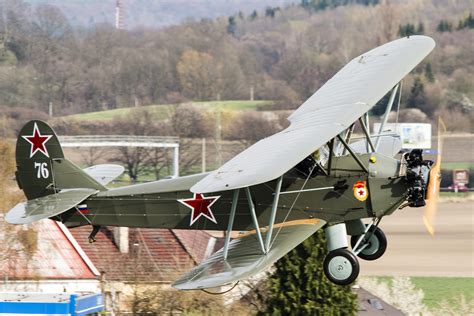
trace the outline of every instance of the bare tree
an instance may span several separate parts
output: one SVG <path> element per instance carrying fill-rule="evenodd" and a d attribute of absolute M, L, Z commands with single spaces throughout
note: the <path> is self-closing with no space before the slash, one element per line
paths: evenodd
<path fill-rule="evenodd" d="M 134 111 L 126 117 L 122 117 L 115 119 L 112 125 L 112 129 L 126 135 L 130 135 L 147 136 L 152 134 L 156 126 L 156 124 L 152 114 L 149 111 L 143 110 Z M 141 173 L 147 169 L 146 163 L 149 156 L 148 149 L 141 147 L 119 147 L 117 150 L 117 155 L 115 155 L 114 160 L 123 164 L 132 182 L 136 182 L 140 173 Z"/>

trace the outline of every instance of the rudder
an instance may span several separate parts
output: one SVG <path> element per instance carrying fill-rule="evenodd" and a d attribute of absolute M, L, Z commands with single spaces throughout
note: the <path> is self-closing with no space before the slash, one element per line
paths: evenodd
<path fill-rule="evenodd" d="M 29 200 L 55 193 L 52 168 L 52 159 L 59 158 L 65 158 L 57 136 L 49 125 L 42 121 L 38 120 L 34 120 L 25 124 L 21 130 L 18 137 L 16 147 L 16 162 L 17 166 L 16 179 L 19 186 L 24 192 L 26 196 Z"/>
<path fill-rule="evenodd" d="M 34 199 L 56 193 L 62 189 L 83 188 L 88 188 L 102 191 L 107 189 L 91 177 L 80 168 L 65 158 L 58 137 L 50 126 L 45 122 L 38 120 L 34 120 L 27 123 L 21 130 L 17 140 L 16 149 L 16 162 L 17 166 L 16 179 L 19 186 L 24 192 L 28 200 Z"/>

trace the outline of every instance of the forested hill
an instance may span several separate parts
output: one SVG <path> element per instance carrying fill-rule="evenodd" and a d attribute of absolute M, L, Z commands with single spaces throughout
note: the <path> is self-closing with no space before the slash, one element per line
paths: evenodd
<path fill-rule="evenodd" d="M 226 16 L 234 14 L 240 11 L 245 14 L 250 14 L 255 10 L 259 11 L 263 10 L 267 7 L 282 7 L 288 4 L 298 2 L 298 0 L 196 0 L 192 1 L 188 0 L 161 0 L 157 1 L 139 0 L 122 0 L 124 20 L 124 26 L 128 29 L 132 29 L 138 27 L 159 27 L 178 24 L 188 19 L 215 18 L 221 16 Z M 94 24 L 107 22 L 113 24 L 115 19 L 115 8 L 116 0 L 26 0 L 26 2 L 34 6 L 41 4 L 49 4 L 58 7 L 66 16 L 73 25 L 90 26 Z"/>
<path fill-rule="evenodd" d="M 140 105 L 181 102 L 188 100 L 248 100 L 252 90 L 255 99 L 274 100 L 274 108 L 292 109 L 297 106 L 314 92 L 350 59 L 367 50 L 388 41 L 411 34 L 425 34 L 433 37 L 438 44 L 432 54 L 404 81 L 401 103 L 402 108 L 417 108 L 417 121 L 429 120 L 442 113 L 452 130 L 469 130 L 472 122 L 474 91 L 474 56 L 473 52 L 474 22 L 469 1 L 438 0 L 428 1 L 404 1 L 376 4 L 370 1 L 353 1 L 348 5 L 320 6 L 321 1 L 304 0 L 302 4 L 284 8 L 272 8 L 253 14 L 244 14 L 186 23 L 159 29 L 115 30 L 110 24 L 98 24 L 88 28 L 74 28 L 60 9 L 53 6 L 39 6 L 34 9 L 19 1 L 2 1 L 0 57 L 0 116 L 13 119 L 32 114 L 32 109 L 47 114 L 49 104 L 53 105 L 55 115 L 61 115 Z"/>

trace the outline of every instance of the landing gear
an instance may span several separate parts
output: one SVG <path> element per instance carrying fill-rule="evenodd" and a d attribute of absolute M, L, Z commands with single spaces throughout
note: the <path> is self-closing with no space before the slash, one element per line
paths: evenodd
<path fill-rule="evenodd" d="M 361 235 L 351 236 L 351 244 L 353 251 L 359 258 L 370 261 L 375 260 L 379 258 L 385 253 L 387 246 L 387 240 L 385 235 L 379 227 L 375 226 L 371 226 L 367 233 Z M 363 238 L 359 243 L 362 236 Z"/>
<path fill-rule="evenodd" d="M 327 278 L 332 282 L 339 285 L 347 285 L 353 282 L 358 276 L 360 268 L 357 259 L 354 254 L 350 251 L 346 249 L 338 249 L 329 252 L 325 258 L 323 264 L 324 272 Z"/>
<path fill-rule="evenodd" d="M 94 243 L 96 241 L 95 237 L 100 230 L 101 226 L 99 225 L 93 225 L 93 229 L 88 238 L 88 242 L 90 243 Z"/>
<path fill-rule="evenodd" d="M 327 278 L 332 282 L 339 285 L 347 285 L 353 282 L 358 276 L 360 268 L 357 258 L 352 252 L 348 250 L 346 223 L 341 223 L 330 226 L 325 229 L 325 233 L 327 238 L 327 247 L 329 251 L 324 260 L 323 264 L 324 272 Z"/>

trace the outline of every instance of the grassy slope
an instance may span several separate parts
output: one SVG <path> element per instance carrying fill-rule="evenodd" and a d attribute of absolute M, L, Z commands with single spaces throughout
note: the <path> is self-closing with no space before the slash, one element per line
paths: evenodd
<path fill-rule="evenodd" d="M 166 118 L 173 104 L 163 104 L 161 105 L 153 105 L 143 106 L 136 108 L 135 107 L 129 108 L 124 108 L 79 114 L 72 115 L 65 117 L 71 119 L 92 121 L 97 120 L 110 120 L 116 117 L 126 115 L 133 111 L 140 109 L 145 109 L 154 112 L 158 118 Z M 252 110 L 262 105 L 268 104 L 272 101 L 266 101 L 262 100 L 254 101 L 233 100 L 231 101 L 223 101 L 201 102 L 195 102 L 189 103 L 196 106 L 205 108 L 210 110 L 219 108 L 225 110 Z"/>
<path fill-rule="evenodd" d="M 442 169 L 448 170 L 455 169 L 474 169 L 474 162 L 443 162 L 442 165 Z M 470 157 L 466 157 L 468 159 L 472 159 Z"/>
<path fill-rule="evenodd" d="M 424 300 L 425 305 L 429 308 L 436 308 L 442 301 L 455 302 L 463 294 L 468 302 L 474 299 L 474 278 L 464 277 L 412 277 L 411 280 L 416 287 L 423 290 L 425 295 Z"/>
<path fill-rule="evenodd" d="M 466 277 L 410 277 L 411 281 L 417 289 L 421 289 L 424 293 L 424 297 L 423 302 L 429 310 L 439 310 L 439 305 L 446 301 L 455 304 L 462 294 L 467 302 L 474 300 L 474 278 Z M 392 277 L 378 277 L 379 281 L 390 284 L 391 284 Z"/>

